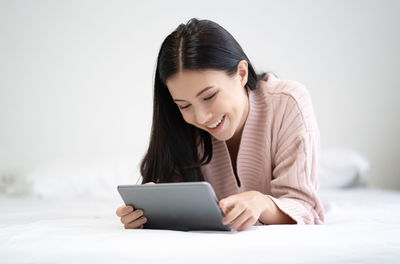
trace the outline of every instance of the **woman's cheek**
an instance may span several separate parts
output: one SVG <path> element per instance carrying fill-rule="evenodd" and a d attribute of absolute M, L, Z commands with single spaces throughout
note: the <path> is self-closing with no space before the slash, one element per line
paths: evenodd
<path fill-rule="evenodd" d="M 193 124 L 192 121 L 193 121 L 191 115 L 188 113 L 184 111 L 181 111 L 182 116 L 186 123 Z"/>

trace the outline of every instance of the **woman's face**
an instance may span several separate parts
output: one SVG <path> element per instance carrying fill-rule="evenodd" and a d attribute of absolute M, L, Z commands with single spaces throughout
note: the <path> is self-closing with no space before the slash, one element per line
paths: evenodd
<path fill-rule="evenodd" d="M 241 60 L 238 65 L 238 71 L 234 76 L 230 77 L 224 71 L 218 70 L 183 70 L 167 79 L 166 84 L 173 99 L 179 108 L 183 117 L 186 122 L 195 126 L 208 132 L 218 140 L 226 141 L 237 135 L 240 135 L 248 115 L 249 107 L 248 96 L 244 86 L 247 82 L 248 66 L 247 61 Z"/>

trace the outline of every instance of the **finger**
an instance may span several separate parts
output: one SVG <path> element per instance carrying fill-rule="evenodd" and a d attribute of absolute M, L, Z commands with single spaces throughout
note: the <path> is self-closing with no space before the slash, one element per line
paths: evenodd
<path fill-rule="evenodd" d="M 121 217 L 121 221 L 123 224 L 127 224 L 137 219 L 143 215 L 143 211 L 141 210 L 135 210 L 135 211 L 125 216 Z"/>
<path fill-rule="evenodd" d="M 219 202 L 219 206 L 222 211 L 224 216 L 227 214 L 228 210 L 224 207 L 220 205 L 220 204 Z"/>
<path fill-rule="evenodd" d="M 130 223 L 128 223 L 124 225 L 125 229 L 134 229 L 143 228 L 143 225 L 147 222 L 147 218 L 143 216 Z"/>
<path fill-rule="evenodd" d="M 220 206 L 221 211 L 223 212 L 223 216 L 225 216 L 227 212 L 228 211 L 224 208 Z"/>
<path fill-rule="evenodd" d="M 244 224 L 251 216 L 251 214 L 246 210 L 244 210 L 237 218 L 230 223 L 230 227 L 235 230 L 236 230 Z"/>
<path fill-rule="evenodd" d="M 156 184 L 153 182 L 147 182 L 149 183 L 144 183 L 147 184 Z"/>
<path fill-rule="evenodd" d="M 225 216 L 228 212 L 228 211 L 232 209 L 236 200 L 235 197 L 236 196 L 230 196 L 221 200 L 220 200 L 218 204 L 220 208 L 221 208 Z"/>
<path fill-rule="evenodd" d="M 124 205 L 120 207 L 119 207 L 116 212 L 117 216 L 122 217 L 120 216 L 124 216 L 128 214 L 134 210 L 133 206 L 129 205 L 128 206 Z"/>
<path fill-rule="evenodd" d="M 256 221 L 253 220 L 255 219 L 250 218 L 245 222 L 242 225 L 235 230 L 239 231 L 243 231 L 248 229 L 252 226 L 253 226 Z"/>
<path fill-rule="evenodd" d="M 223 224 L 228 225 L 226 224 L 230 224 L 233 221 L 240 215 L 241 215 L 245 208 L 244 207 L 244 206 L 239 203 L 238 203 L 234 205 L 233 209 L 228 212 L 223 219 Z"/>
<path fill-rule="evenodd" d="M 124 204 L 123 206 L 122 206 L 118 208 L 117 207 L 116 214 L 117 216 L 121 216 L 122 209 L 123 211 L 125 206 Z"/>

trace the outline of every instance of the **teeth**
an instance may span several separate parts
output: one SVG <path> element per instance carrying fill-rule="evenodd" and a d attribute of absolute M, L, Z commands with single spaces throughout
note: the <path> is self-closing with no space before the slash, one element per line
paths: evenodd
<path fill-rule="evenodd" d="M 210 126 L 207 127 L 209 128 L 215 128 L 216 127 L 221 123 L 224 116 L 223 116 L 219 121 L 214 124 Z"/>

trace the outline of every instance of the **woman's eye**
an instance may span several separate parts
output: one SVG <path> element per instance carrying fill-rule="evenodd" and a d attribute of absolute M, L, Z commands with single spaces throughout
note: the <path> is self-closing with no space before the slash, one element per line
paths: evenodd
<path fill-rule="evenodd" d="M 180 106 L 178 107 L 181 109 L 185 109 L 189 107 L 191 105 L 189 104 L 190 105 Z"/>
<path fill-rule="evenodd" d="M 204 100 L 206 101 L 211 99 L 218 93 L 216 92 L 210 96 L 203 99 Z"/>

